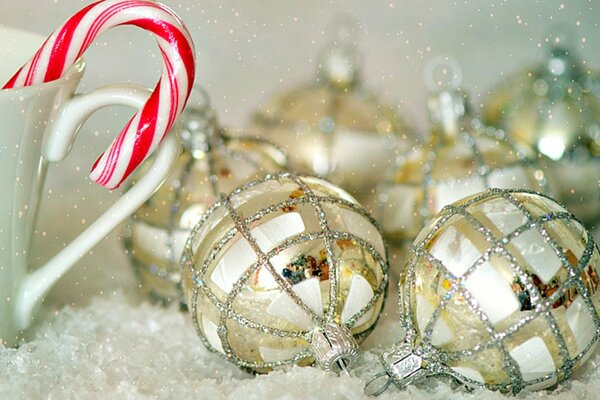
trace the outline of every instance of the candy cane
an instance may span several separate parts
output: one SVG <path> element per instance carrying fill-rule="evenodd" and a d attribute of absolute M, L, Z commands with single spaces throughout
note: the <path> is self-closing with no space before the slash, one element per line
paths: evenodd
<path fill-rule="evenodd" d="M 53 33 L 36 53 L 5 85 L 4 89 L 16 88 L 51 81 L 62 77 L 69 68 L 87 49 L 96 38 L 108 29 L 122 25 L 133 25 L 153 33 L 156 39 L 162 56 L 163 66 L 162 75 L 150 97 L 140 111 L 136 113 L 108 148 L 95 162 L 90 173 L 91 179 L 110 189 L 118 187 L 130 174 L 159 144 L 172 126 L 176 118 L 182 111 L 192 88 L 195 72 L 195 50 L 190 34 L 178 16 L 166 6 L 152 1 L 142 0 L 104 0 L 89 5 L 74 15 Z"/>

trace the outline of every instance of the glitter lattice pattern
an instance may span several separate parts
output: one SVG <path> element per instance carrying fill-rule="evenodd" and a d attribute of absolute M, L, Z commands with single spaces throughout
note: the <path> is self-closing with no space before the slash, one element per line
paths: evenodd
<path fill-rule="evenodd" d="M 461 126 L 456 138 L 435 140 L 428 146 L 418 149 L 406 158 L 380 188 L 380 210 L 382 217 L 383 231 L 392 239 L 401 240 L 414 238 L 424 225 L 428 218 L 436 213 L 445 205 L 492 187 L 530 189 L 547 193 L 549 189 L 542 165 L 535 157 L 527 154 L 500 130 L 482 125 L 478 119 L 472 118 L 467 126 Z"/>
<path fill-rule="evenodd" d="M 265 140 L 247 136 L 230 137 L 222 130 L 209 117 L 200 115 L 196 109 L 185 113 L 188 128 L 185 132 L 184 149 L 166 182 L 134 215 L 124 234 L 125 245 L 129 253 L 135 271 L 144 288 L 158 301 L 169 301 L 180 298 L 180 290 L 181 276 L 179 262 L 185 242 L 192 228 L 211 204 L 218 199 L 220 193 L 230 191 L 244 181 L 255 178 L 265 173 L 283 170 L 287 165 L 286 155 L 279 148 Z M 202 125 L 202 130 L 190 128 L 195 124 Z M 232 171 L 245 171 L 241 173 Z"/>
<path fill-rule="evenodd" d="M 551 199 L 537 193 L 524 190 L 490 189 L 483 193 L 445 207 L 429 224 L 416 239 L 400 283 L 401 293 L 400 308 L 409 343 L 416 345 L 416 352 L 429 362 L 431 372 L 449 374 L 468 384 L 517 393 L 521 388 L 538 389 L 550 386 L 569 377 L 573 369 L 583 362 L 596 344 L 600 330 L 600 298 L 598 270 L 600 259 L 598 248 L 582 226 L 573 216 Z"/>
<path fill-rule="evenodd" d="M 311 336 L 315 329 L 324 329 L 327 324 L 345 324 L 359 341 L 368 335 L 376 322 L 384 300 L 388 277 L 387 252 L 376 221 L 342 190 L 318 178 L 281 172 L 247 184 L 222 197 L 202 218 L 187 242 L 182 259 L 185 291 L 194 323 L 205 344 L 239 366 L 263 373 L 282 365 L 312 363 Z"/>

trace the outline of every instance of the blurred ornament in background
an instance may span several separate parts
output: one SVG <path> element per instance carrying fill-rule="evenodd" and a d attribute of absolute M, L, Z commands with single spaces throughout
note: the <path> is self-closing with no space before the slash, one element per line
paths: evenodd
<path fill-rule="evenodd" d="M 494 90 L 484 109 L 484 117 L 487 122 L 502 129 L 517 142 L 531 146 L 557 162 L 552 172 L 557 182 L 557 196 L 577 217 L 590 226 L 600 218 L 600 74 L 581 61 L 574 52 L 575 46 L 569 46 L 567 34 L 552 35 L 547 58 L 538 65 L 515 74 Z"/>
<path fill-rule="evenodd" d="M 283 151 L 267 141 L 249 136 L 230 137 L 219 125 L 207 94 L 202 88 L 195 88 L 186 109 L 178 121 L 183 143 L 182 150 L 169 176 L 161 187 L 133 216 L 124 233 L 125 245 L 141 285 L 153 298 L 166 302 L 182 300 L 180 285 L 181 277 L 179 260 L 186 240 L 192 228 L 218 197 L 220 193 L 227 193 L 244 182 L 271 172 L 281 171 L 287 168 L 287 158 Z"/>
<path fill-rule="evenodd" d="M 410 130 L 395 108 L 382 102 L 373 94 L 363 87 L 361 76 L 361 64 L 357 41 L 359 22 L 343 14 L 334 23 L 336 38 L 323 49 L 319 57 L 316 80 L 275 96 L 257 111 L 253 117 L 252 129 L 281 146 L 288 152 L 291 166 L 297 171 L 311 173 L 328 179 L 351 193 L 364 205 L 373 197 L 375 187 L 381 181 L 388 166 L 393 162 L 397 147 L 409 138 Z"/>
<path fill-rule="evenodd" d="M 254 372 L 265 373 L 284 365 L 310 365 L 315 361 L 325 370 L 340 371 L 350 367 L 357 354 L 357 344 L 372 331 L 382 309 L 388 280 L 388 265 L 386 249 L 376 222 L 349 194 L 331 183 L 316 177 L 286 173 L 279 173 L 245 184 L 217 202 L 194 229 L 185 247 L 182 259 L 184 277 L 183 286 L 190 312 L 199 334 L 206 346 L 240 367 Z"/>
<path fill-rule="evenodd" d="M 491 189 L 445 207 L 419 234 L 412 247 L 400 281 L 400 304 L 401 324 L 406 332 L 405 340 L 384 353 L 382 359 L 385 370 L 365 388 L 370 394 L 378 394 L 392 381 L 402 387 L 432 375 L 448 375 L 471 387 L 481 387 L 515 393 L 523 389 L 536 390 L 547 388 L 566 379 L 586 361 L 596 347 L 600 330 L 600 277 L 600 255 L 591 235 L 567 210 L 550 198 L 530 191 Z"/>
<path fill-rule="evenodd" d="M 492 187 L 505 188 L 523 188 L 546 192 L 549 188 L 543 166 L 530 149 L 517 147 L 502 131 L 482 124 L 473 113 L 466 95 L 459 87 L 462 78 L 459 65 L 453 59 L 446 57 L 436 57 L 428 63 L 424 72 L 429 87 L 432 92 L 428 102 L 429 114 L 432 127 L 429 141 L 425 144 L 417 146 L 405 154 L 400 153 L 385 182 L 379 187 L 378 196 L 382 226 L 385 235 L 392 240 L 399 241 L 412 240 L 424 226 L 428 218 L 440 211 L 442 207 L 459 199 Z"/>

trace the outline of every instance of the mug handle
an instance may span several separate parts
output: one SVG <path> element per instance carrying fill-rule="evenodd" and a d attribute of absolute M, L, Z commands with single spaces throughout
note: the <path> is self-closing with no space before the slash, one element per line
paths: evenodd
<path fill-rule="evenodd" d="M 40 268 L 28 274 L 19 287 L 16 303 L 15 319 L 20 329 L 25 329 L 31 322 L 34 312 L 50 289 L 62 275 L 120 223 L 132 214 L 156 191 L 166 178 L 179 152 L 179 139 L 171 132 L 164 140 L 157 151 L 154 161 L 149 170 L 103 214 L 70 243 Z M 68 154 L 81 126 L 93 113 L 102 108 L 114 105 L 124 105 L 139 109 L 144 105 L 151 92 L 147 89 L 132 85 L 111 85 L 99 88 L 91 92 L 74 96 L 62 106 L 52 124 L 48 127 L 47 138 L 43 148 L 43 158 L 49 162 L 59 162 Z"/>

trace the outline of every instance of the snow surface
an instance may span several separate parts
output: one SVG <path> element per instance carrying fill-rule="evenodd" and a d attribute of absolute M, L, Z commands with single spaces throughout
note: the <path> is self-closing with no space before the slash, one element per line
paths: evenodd
<path fill-rule="evenodd" d="M 295 367 L 285 371 L 259 376 L 247 374 L 205 349 L 196 335 L 189 317 L 174 306 L 166 308 L 148 303 L 137 288 L 120 247 L 119 238 L 117 232 L 105 241 L 74 270 L 68 274 L 48 298 L 39 322 L 29 333 L 29 341 L 17 349 L 0 348 L 0 399 L 242 399 L 356 399 L 369 398 L 362 393 L 364 380 L 377 371 L 373 366 L 377 351 L 401 338 L 396 310 L 397 293 L 393 282 L 384 314 L 377 328 L 361 347 L 367 351 L 351 377 L 340 377 L 312 368 Z M 582 370 L 578 371 L 573 379 L 550 392 L 522 394 L 517 398 L 536 399 L 597 399 L 600 385 L 600 357 L 596 353 Z M 380 399 L 503 399 L 504 395 L 483 390 L 471 393 L 465 392 L 446 382 L 431 379 L 421 385 L 401 391 L 391 387 Z M 95 262 L 106 267 L 93 269 Z"/>

